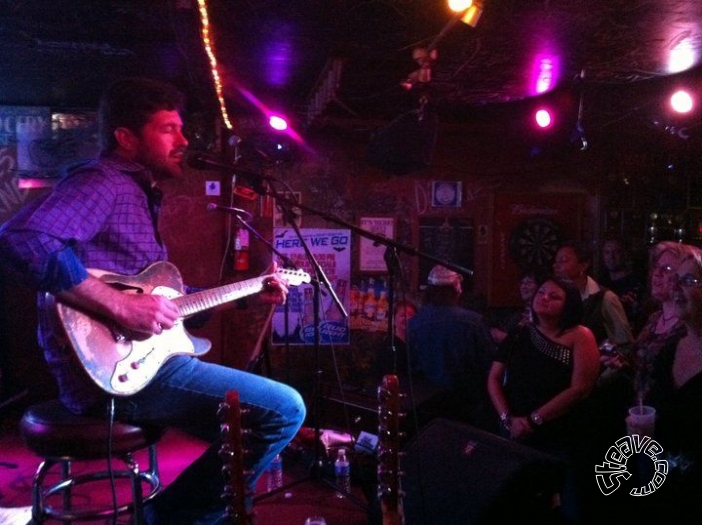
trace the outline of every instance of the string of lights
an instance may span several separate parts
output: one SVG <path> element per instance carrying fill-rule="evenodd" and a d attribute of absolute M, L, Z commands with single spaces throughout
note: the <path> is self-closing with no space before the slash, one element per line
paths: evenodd
<path fill-rule="evenodd" d="M 205 0 L 198 0 L 198 8 L 200 16 L 201 26 L 201 31 L 203 46 L 209 59 L 211 71 L 215 89 L 216 95 L 217 96 L 224 125 L 228 130 L 232 130 L 233 126 L 229 117 L 224 99 L 222 83 L 217 60 L 214 50 L 214 42 L 211 36 L 207 4 Z"/>

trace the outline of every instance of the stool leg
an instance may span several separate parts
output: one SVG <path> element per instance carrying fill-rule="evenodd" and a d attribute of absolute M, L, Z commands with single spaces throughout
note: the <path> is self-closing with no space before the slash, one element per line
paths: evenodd
<path fill-rule="evenodd" d="M 71 495 L 72 489 L 70 483 L 62 492 L 62 507 L 64 514 L 70 513 L 72 506 L 72 502 Z M 62 480 L 69 480 L 72 474 L 71 462 L 68 460 L 61 460 L 61 472 Z M 71 525 L 71 520 L 65 520 L 63 525 Z"/>
<path fill-rule="evenodd" d="M 45 507 L 43 492 L 43 486 L 46 475 L 55 462 L 47 459 L 41 462 L 34 476 L 32 487 L 32 522 L 36 524 L 40 524 L 44 523 Z"/>
<path fill-rule="evenodd" d="M 158 460 L 156 444 L 152 444 L 148 449 L 149 467 L 147 471 L 141 473 L 142 478 L 149 483 L 151 488 L 144 501 L 149 501 L 161 492 L 161 484 Z"/>
<path fill-rule="evenodd" d="M 141 477 L 138 464 L 131 454 L 127 454 L 122 458 L 130 473 L 130 477 L 132 490 L 133 510 L 133 521 L 134 525 L 144 525 L 143 498 L 143 493 L 141 485 Z"/>

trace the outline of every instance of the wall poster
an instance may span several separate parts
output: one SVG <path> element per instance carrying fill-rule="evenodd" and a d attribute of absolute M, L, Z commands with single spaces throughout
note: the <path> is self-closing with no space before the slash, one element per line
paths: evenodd
<path fill-rule="evenodd" d="M 374 241 L 366 237 L 360 236 L 359 243 L 359 271 L 376 272 L 386 272 L 387 270 L 385 259 L 386 246 L 379 243 L 376 246 Z M 392 217 L 361 217 L 359 223 L 360 228 L 373 234 L 384 237 L 390 240 L 394 238 L 395 219 Z"/>
<path fill-rule="evenodd" d="M 329 229 L 303 228 L 300 232 L 334 289 L 346 312 L 349 312 L 350 297 L 349 288 L 351 273 L 351 232 L 347 229 Z M 288 330 L 286 334 L 285 306 L 279 305 L 273 313 L 271 343 L 275 345 L 305 345 L 314 344 L 314 288 L 312 284 L 303 284 L 297 287 L 291 287 L 288 294 L 287 319 Z M 320 292 L 319 318 L 320 344 L 350 345 L 349 318 L 342 315 L 332 297 L 322 284 Z M 296 266 L 314 277 L 312 266 L 293 228 L 274 228 L 274 246 L 278 251 L 291 259 Z M 276 256 L 279 266 L 281 261 Z"/>

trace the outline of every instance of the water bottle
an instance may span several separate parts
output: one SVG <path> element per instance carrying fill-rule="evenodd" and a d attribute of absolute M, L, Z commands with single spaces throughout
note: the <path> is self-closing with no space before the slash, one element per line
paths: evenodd
<path fill-rule="evenodd" d="M 279 453 L 273 459 L 268 468 L 267 489 L 270 492 L 278 489 L 283 486 L 283 463 L 282 458 Z"/>
<path fill-rule="evenodd" d="M 340 448 L 338 451 L 338 455 L 334 465 L 336 484 L 338 491 L 335 496 L 339 498 L 344 498 L 346 494 L 350 494 L 351 490 L 350 464 L 347 458 L 345 448 Z"/>

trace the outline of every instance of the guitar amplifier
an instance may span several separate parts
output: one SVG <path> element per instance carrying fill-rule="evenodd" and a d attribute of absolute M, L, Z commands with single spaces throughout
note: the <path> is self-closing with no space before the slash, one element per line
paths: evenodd
<path fill-rule="evenodd" d="M 406 473 L 401 483 L 405 494 L 403 502 L 407 525 L 434 523 L 464 525 L 491 523 L 508 523 L 519 518 L 529 517 L 541 523 L 550 516 L 552 496 L 560 491 L 565 473 L 565 463 L 558 459 L 468 425 L 443 419 L 436 419 L 423 429 L 407 447 L 405 456 L 401 461 L 402 470 Z"/>

